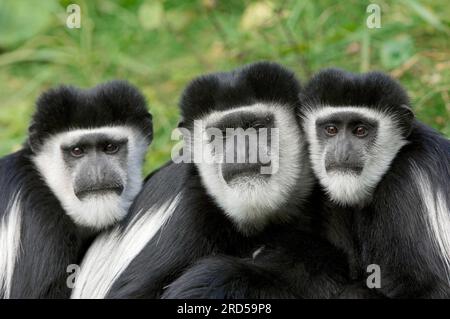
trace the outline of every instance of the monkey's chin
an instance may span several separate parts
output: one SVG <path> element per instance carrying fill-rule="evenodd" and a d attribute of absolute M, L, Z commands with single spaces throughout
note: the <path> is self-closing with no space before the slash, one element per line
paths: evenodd
<path fill-rule="evenodd" d="M 110 192 L 108 193 L 95 193 L 86 197 L 82 200 L 78 200 L 72 204 L 65 205 L 66 212 L 73 220 L 78 225 L 100 230 L 98 229 L 104 229 L 120 221 L 126 214 L 131 202 L 124 202 L 123 198 L 116 194 Z"/>
<path fill-rule="evenodd" d="M 325 179 L 321 178 L 321 183 L 325 188 L 331 200 L 339 205 L 348 206 L 354 206 L 365 202 L 370 195 L 369 188 L 364 180 L 364 176 L 353 171 L 334 171 L 327 173 Z"/>

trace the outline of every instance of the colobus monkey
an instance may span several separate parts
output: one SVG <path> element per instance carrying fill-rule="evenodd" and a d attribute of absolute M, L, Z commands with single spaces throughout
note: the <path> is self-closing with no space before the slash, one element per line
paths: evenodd
<path fill-rule="evenodd" d="M 131 208 L 130 213 L 123 224 L 95 241 L 83 261 L 72 298 L 159 298 L 166 291 L 166 296 L 174 298 L 207 297 L 252 297 L 237 288 L 208 291 L 193 290 L 191 286 L 199 288 L 197 281 L 188 279 L 170 284 L 190 266 L 204 257 L 229 255 L 238 258 L 248 257 L 261 246 L 300 247 L 299 254 L 308 252 L 317 257 L 311 264 L 312 280 L 317 278 L 326 292 L 338 290 L 348 271 L 345 256 L 312 233 L 314 217 L 310 213 L 309 202 L 314 182 L 296 111 L 298 104 L 299 85 L 293 74 L 277 64 L 260 62 L 226 73 L 217 73 L 199 77 L 190 83 L 181 99 L 182 127 L 185 140 L 182 157 L 194 160 L 180 163 L 178 158 L 164 166 L 149 178 Z M 285 286 L 286 279 L 267 278 L 268 282 L 263 282 L 252 292 L 254 297 L 295 297 L 296 293 Z M 263 140 L 263 134 L 269 135 L 267 143 L 251 144 L 250 139 Z M 251 152 L 255 146 L 260 153 L 251 161 Z M 230 141 L 242 138 L 246 143 L 230 145 Z M 308 267 L 298 264 L 296 269 Z M 238 160 L 239 154 L 245 154 Z"/>
<path fill-rule="evenodd" d="M 22 149 L 0 160 L 0 298 L 62 298 L 71 296 L 66 281 L 69 275 L 66 271 L 69 265 L 79 263 L 93 235 L 122 219 L 142 186 L 141 167 L 146 150 L 152 139 L 152 119 L 146 108 L 146 102 L 138 90 L 125 82 L 113 81 L 88 90 L 64 86 L 47 91 L 38 99 L 30 127 L 28 140 Z"/>
<path fill-rule="evenodd" d="M 388 297 L 450 297 L 450 141 L 414 119 L 407 95 L 399 84 L 387 76 L 376 72 L 358 75 L 335 69 L 320 72 L 310 80 L 302 96 L 301 114 L 310 147 L 311 161 L 315 173 L 330 199 L 326 213 L 328 238 L 347 251 L 355 266 L 357 277 L 367 277 L 366 269 L 368 265 L 375 264 L 381 267 L 381 287 L 379 291 Z M 333 212 L 338 206 L 348 208 L 348 212 Z"/>

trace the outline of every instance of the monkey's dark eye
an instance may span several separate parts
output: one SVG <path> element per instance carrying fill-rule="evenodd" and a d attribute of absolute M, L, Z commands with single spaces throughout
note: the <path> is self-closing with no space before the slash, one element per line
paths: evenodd
<path fill-rule="evenodd" d="M 83 148 L 77 146 L 70 148 L 70 154 L 74 157 L 78 158 L 83 156 L 84 155 L 84 151 Z"/>
<path fill-rule="evenodd" d="M 335 136 L 338 132 L 338 128 L 336 126 L 330 125 L 325 127 L 325 131 L 328 136 Z"/>
<path fill-rule="evenodd" d="M 359 126 L 354 129 L 354 135 L 358 137 L 365 137 L 368 133 L 368 131 L 366 127 L 362 126 Z"/>
<path fill-rule="evenodd" d="M 104 152 L 108 154 L 114 154 L 118 152 L 119 148 L 119 146 L 117 144 L 109 143 L 105 145 Z"/>

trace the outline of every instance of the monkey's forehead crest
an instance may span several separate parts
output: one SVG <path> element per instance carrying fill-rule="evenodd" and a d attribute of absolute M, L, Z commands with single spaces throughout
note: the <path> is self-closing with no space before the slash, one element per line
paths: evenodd
<path fill-rule="evenodd" d="M 72 129 L 84 129 L 111 126 L 129 126 L 137 129 L 151 142 L 153 130 L 152 123 L 152 117 L 147 108 L 146 100 L 137 88 L 126 82 L 117 80 L 98 85 L 90 89 L 81 89 L 70 86 L 62 86 L 48 90 L 39 97 L 36 103 L 36 109 L 29 128 L 29 143 L 32 149 L 38 149 L 43 143 L 45 139 L 55 134 Z"/>
<path fill-rule="evenodd" d="M 380 72 L 371 72 L 363 74 L 355 74 L 343 70 L 331 68 L 321 71 L 311 78 L 300 95 L 300 100 L 301 106 L 299 112 L 301 117 L 324 107 L 345 108 L 352 106 L 357 106 L 373 110 L 380 113 L 393 117 L 396 121 L 403 129 L 406 135 L 408 135 L 414 118 L 407 93 L 399 83 L 389 76 Z"/>
<path fill-rule="evenodd" d="M 356 105 L 365 106 L 371 108 L 376 108 L 382 111 L 388 109 L 394 112 L 399 108 L 410 107 L 410 102 L 407 93 L 398 82 L 386 74 L 379 72 L 371 72 L 363 74 L 357 74 L 338 69 L 333 68 L 323 70 L 314 75 L 308 83 L 300 96 L 303 104 L 310 106 L 315 104 L 318 105 L 326 105 L 343 106 Z"/>
<path fill-rule="evenodd" d="M 180 103 L 181 113 L 185 122 L 191 122 L 215 111 L 223 111 L 247 105 L 252 105 L 260 103 L 265 103 L 285 105 L 295 111 L 299 104 L 298 96 L 300 89 L 300 84 L 293 73 L 282 66 L 278 64 L 270 62 L 258 62 L 226 72 L 213 73 L 196 78 L 188 85 L 183 94 Z"/>

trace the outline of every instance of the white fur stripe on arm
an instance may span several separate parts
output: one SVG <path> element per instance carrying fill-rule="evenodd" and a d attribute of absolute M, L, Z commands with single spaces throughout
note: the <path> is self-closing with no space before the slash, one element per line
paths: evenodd
<path fill-rule="evenodd" d="M 10 297 L 12 280 L 16 261 L 20 252 L 20 244 L 21 222 L 22 214 L 20 202 L 20 195 L 18 192 L 16 195 L 7 206 L 7 210 L 0 221 L 0 296 L 3 295 L 3 298 L 7 299 Z"/>
<path fill-rule="evenodd" d="M 428 230 L 433 241 L 438 251 L 437 252 L 439 256 L 441 256 L 447 275 L 447 279 L 450 284 L 450 207 L 447 206 L 447 202 L 445 197 L 449 194 L 444 194 L 441 189 L 433 189 L 430 178 L 416 166 L 415 178 L 426 210 L 428 221 Z"/>
<path fill-rule="evenodd" d="M 71 299 L 87 298 L 94 299 L 105 298 L 114 283 L 133 260 L 166 222 L 175 210 L 179 203 L 182 193 L 179 193 L 172 199 L 157 207 L 152 207 L 144 213 L 139 213 L 126 229 L 122 231 L 119 227 L 114 228 L 111 232 L 105 234 L 100 237 L 93 243 L 85 257 L 81 266 L 81 270 L 76 279 L 75 287 L 72 293 Z"/>

